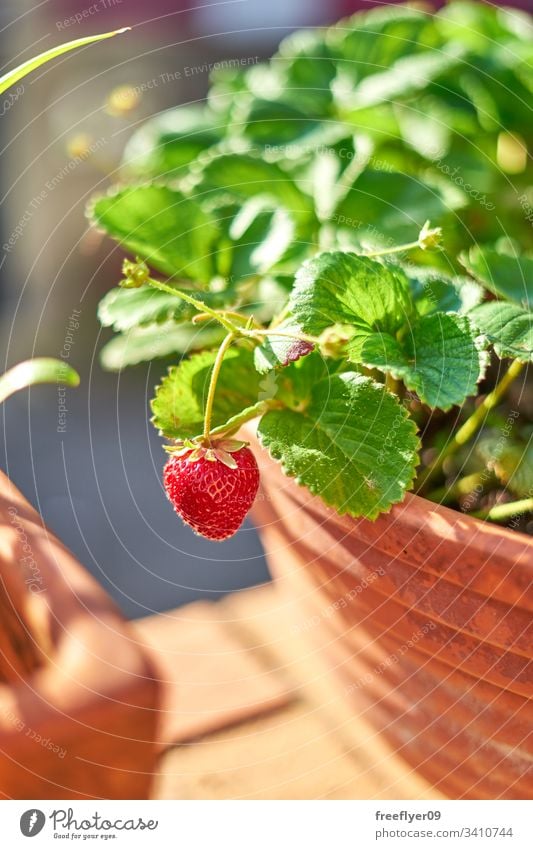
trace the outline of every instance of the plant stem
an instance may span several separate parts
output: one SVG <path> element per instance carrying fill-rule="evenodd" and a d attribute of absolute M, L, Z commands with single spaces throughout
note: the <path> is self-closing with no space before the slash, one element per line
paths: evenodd
<path fill-rule="evenodd" d="M 218 379 L 225 354 L 234 340 L 235 334 L 231 332 L 225 338 L 220 346 L 214 363 L 209 386 L 204 415 L 204 422 L 203 439 L 207 442 L 209 442 L 211 431 L 211 424 L 213 405 Z"/>
<path fill-rule="evenodd" d="M 402 253 L 406 251 L 414 249 L 421 246 L 418 239 L 412 242 L 408 243 L 402 245 L 362 254 L 366 257 L 372 258 L 392 254 Z"/>
<path fill-rule="evenodd" d="M 461 447 L 471 439 L 483 424 L 488 413 L 500 403 L 510 385 L 520 373 L 526 364 L 514 359 L 503 377 L 495 387 L 484 399 L 472 414 L 463 424 L 452 438 L 442 450 L 434 463 L 419 477 L 418 490 L 427 485 L 435 476 L 441 472 L 445 460 L 454 454 Z"/>
<path fill-rule="evenodd" d="M 533 512 L 533 498 L 527 498 L 522 500 L 496 505 L 489 509 L 470 513 L 469 515 L 476 517 L 498 522 L 503 522 L 528 512 Z"/>
<path fill-rule="evenodd" d="M 201 313 L 207 314 L 218 322 L 230 333 L 236 334 L 240 331 L 233 323 L 222 314 L 212 309 L 202 302 L 180 290 L 174 288 L 160 281 L 155 280 L 149 277 L 145 283 L 156 289 L 174 295 L 190 304 Z"/>

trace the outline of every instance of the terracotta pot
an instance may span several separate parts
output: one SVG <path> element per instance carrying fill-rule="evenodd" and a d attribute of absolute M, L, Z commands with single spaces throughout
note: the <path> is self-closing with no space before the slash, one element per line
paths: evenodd
<path fill-rule="evenodd" d="M 157 754 L 154 742 L 158 688 L 149 663 L 111 601 L 71 554 L 43 526 L 42 520 L 5 476 L 0 473 L 0 746 L 0 791 L 3 797 L 19 799 L 148 798 Z"/>
<path fill-rule="evenodd" d="M 533 538 L 480 521 L 412 495 L 374 522 L 341 517 L 280 472 L 280 467 L 258 448 L 263 488 L 253 510 L 272 573 L 291 595 L 295 612 L 294 629 L 307 632 L 316 649 L 327 654 L 330 671 L 359 715 L 363 714 L 403 758 L 441 792 L 453 798 L 531 798 L 533 791 L 531 729 L 533 725 L 533 629 L 531 583 L 533 572 Z"/>

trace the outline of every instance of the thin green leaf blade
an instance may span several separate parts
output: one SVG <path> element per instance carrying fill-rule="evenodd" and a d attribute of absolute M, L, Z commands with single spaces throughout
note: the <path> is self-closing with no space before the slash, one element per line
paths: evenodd
<path fill-rule="evenodd" d="M 0 78 L 0 95 L 20 80 L 41 66 L 59 56 L 71 51 L 115 36 L 123 33 L 131 29 L 130 27 L 125 27 L 117 30 L 93 36 L 85 37 L 71 41 L 50 49 L 23 63 L 16 68 L 8 72 Z"/>
<path fill-rule="evenodd" d="M 42 357 L 22 362 L 11 368 L 0 377 L 0 403 L 16 392 L 28 387 L 39 384 L 55 383 L 70 387 L 75 387 L 79 385 L 80 379 L 76 371 L 69 365 L 60 359 Z"/>

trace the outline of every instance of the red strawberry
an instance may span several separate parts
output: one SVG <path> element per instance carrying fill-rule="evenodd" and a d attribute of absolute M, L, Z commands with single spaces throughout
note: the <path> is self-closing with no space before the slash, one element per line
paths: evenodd
<path fill-rule="evenodd" d="M 222 440 L 211 447 L 185 448 L 171 455 L 164 468 L 164 484 L 167 495 L 178 515 L 200 535 L 213 540 L 222 540 L 231 536 L 239 529 L 255 498 L 259 484 L 259 472 L 254 455 L 244 444 L 231 440 Z"/>

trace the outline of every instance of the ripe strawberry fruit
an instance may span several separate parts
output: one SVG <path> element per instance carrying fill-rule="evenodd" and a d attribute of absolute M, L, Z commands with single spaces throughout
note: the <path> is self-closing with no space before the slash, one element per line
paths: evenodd
<path fill-rule="evenodd" d="M 164 468 L 164 485 L 167 495 L 177 513 L 196 533 L 213 540 L 224 540 L 231 536 L 239 529 L 255 498 L 259 484 L 259 472 L 254 455 L 244 444 L 231 440 L 224 440 L 208 448 L 186 448 L 171 455 Z"/>

